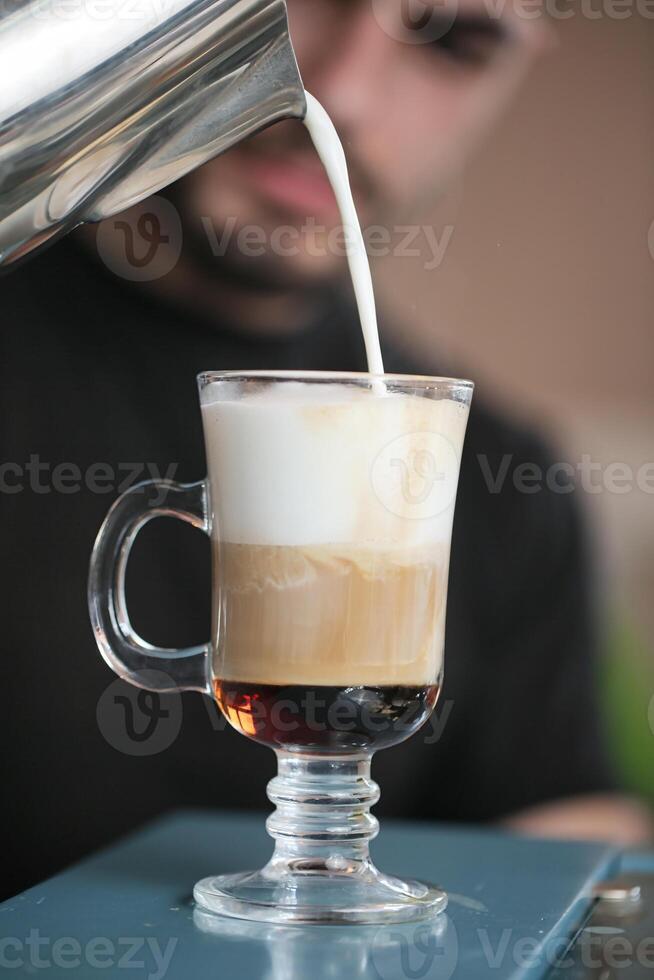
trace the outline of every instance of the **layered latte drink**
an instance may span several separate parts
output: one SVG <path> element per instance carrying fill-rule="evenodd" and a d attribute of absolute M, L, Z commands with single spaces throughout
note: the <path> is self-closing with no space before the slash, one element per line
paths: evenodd
<path fill-rule="evenodd" d="M 450 539 L 461 449 L 468 411 L 467 405 L 454 399 L 397 393 L 386 387 L 262 381 L 256 391 L 243 396 L 237 385 L 204 388 L 202 408 L 210 478 L 214 580 L 222 600 L 214 604 L 214 685 L 217 702 L 230 722 L 244 734 L 274 745 L 350 750 L 387 745 L 408 737 L 433 709 L 441 680 Z"/>
<path fill-rule="evenodd" d="M 368 363 L 368 374 L 304 372 L 210 372 L 198 376 L 208 464 L 208 478 L 196 484 L 155 481 L 124 493 L 107 516 L 94 547 L 89 578 L 90 617 L 100 650 L 115 671 L 138 686 L 154 690 L 212 691 L 224 715 L 237 730 L 278 750 L 279 771 L 267 791 L 276 808 L 266 825 L 276 842 L 274 855 L 262 871 L 212 876 L 197 883 L 193 893 L 199 908 L 248 919 L 280 923 L 405 921 L 444 910 L 448 899 L 441 890 L 419 882 L 404 882 L 378 873 L 367 850 L 378 824 L 369 811 L 379 793 L 369 774 L 371 753 L 409 737 L 428 717 L 440 692 L 451 532 L 462 445 L 473 385 L 461 380 L 384 374 L 370 270 L 339 138 L 325 110 L 307 93 L 306 125 L 332 185 L 341 212 Z M 158 649 L 137 636 L 127 616 L 124 583 L 127 556 L 139 528 L 156 515 L 176 516 L 211 535 L 213 554 L 213 621 L 211 643 L 182 650 Z"/>

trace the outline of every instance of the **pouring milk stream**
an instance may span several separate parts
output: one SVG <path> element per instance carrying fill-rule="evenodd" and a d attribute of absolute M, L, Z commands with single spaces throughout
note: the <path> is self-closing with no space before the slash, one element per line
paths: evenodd
<path fill-rule="evenodd" d="M 350 185 L 345 155 L 340 139 L 328 114 L 322 106 L 310 93 L 306 92 L 307 112 L 304 122 L 323 165 L 335 195 L 345 232 L 347 257 L 360 319 L 365 346 L 369 373 L 374 374 L 383 374 L 384 370 L 379 340 L 375 301 L 369 261 Z"/>

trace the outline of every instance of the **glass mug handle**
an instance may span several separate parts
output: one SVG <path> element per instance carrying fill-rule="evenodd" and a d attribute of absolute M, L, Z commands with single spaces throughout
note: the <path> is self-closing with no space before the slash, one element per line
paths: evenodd
<path fill-rule="evenodd" d="M 96 539 L 90 562 L 88 589 L 89 612 L 96 641 L 104 659 L 118 676 L 141 688 L 157 691 L 174 691 L 189 690 L 211 693 L 211 644 L 182 649 L 157 648 L 141 638 L 132 628 L 127 609 L 125 590 L 125 577 L 129 555 L 137 534 L 146 523 L 156 517 L 176 517 L 209 534 L 210 526 L 206 481 L 190 484 L 181 484 L 170 481 L 147 481 L 130 488 L 117 499 L 109 511 Z"/>

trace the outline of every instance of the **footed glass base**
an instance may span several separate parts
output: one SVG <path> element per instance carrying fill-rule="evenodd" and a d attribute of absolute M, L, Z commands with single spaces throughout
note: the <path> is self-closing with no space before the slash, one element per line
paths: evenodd
<path fill-rule="evenodd" d="M 364 870 L 360 870 L 351 875 L 319 871 L 285 875 L 279 878 L 271 877 L 266 870 L 206 878 L 195 885 L 194 897 L 199 906 L 215 913 L 246 919 L 276 923 L 380 923 L 415 920 L 444 911 L 447 905 L 447 895 L 437 888 L 414 881 L 405 882 L 382 874 L 371 865 Z"/>
<path fill-rule="evenodd" d="M 263 870 L 205 878 L 194 886 L 194 899 L 201 909 L 222 915 L 272 923 L 349 923 L 372 924 L 415 920 L 442 912 L 447 906 L 447 894 L 434 886 L 414 881 L 404 881 L 381 873 L 373 864 L 368 853 L 369 841 L 378 833 L 378 823 L 368 810 L 379 797 L 378 786 L 369 778 L 370 761 L 369 757 L 310 758 L 279 752 L 279 775 L 269 783 L 268 796 L 278 806 L 267 822 L 267 829 L 276 841 L 275 853 Z"/>

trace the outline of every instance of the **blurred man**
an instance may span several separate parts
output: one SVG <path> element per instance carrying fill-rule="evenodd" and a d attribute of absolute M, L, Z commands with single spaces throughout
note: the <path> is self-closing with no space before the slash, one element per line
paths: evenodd
<path fill-rule="evenodd" d="M 320 99 L 331 115 L 345 148 L 362 227 L 381 226 L 388 229 L 423 219 L 426 212 L 505 105 L 538 52 L 550 42 L 550 29 L 543 16 L 527 18 L 505 3 L 503 16 L 492 16 L 493 6 L 479 0 L 461 0 L 450 5 L 420 0 L 290 0 L 291 33 L 306 88 Z M 305 129 L 292 120 L 274 126 L 191 174 L 169 193 L 178 206 L 183 225 L 184 255 L 163 287 L 199 313 L 233 315 L 240 329 L 254 328 L 267 334 L 286 333 L 316 316 L 316 289 L 329 290 L 344 277 L 343 246 L 333 232 L 340 222 L 334 196 Z M 117 230 L 113 244 L 119 259 L 124 256 L 124 238 Z M 261 236 L 243 240 L 238 233 L 255 228 Z M 101 236 L 104 250 L 112 248 L 107 232 Z"/>
<path fill-rule="evenodd" d="M 3 543 L 2 713 L 6 746 L 3 785 L 13 844 L 3 879 L 9 894 L 157 812 L 181 804 L 259 806 L 275 759 L 220 724 L 215 707 L 198 696 L 156 698 L 138 693 L 112 678 L 97 654 L 86 614 L 85 583 L 90 546 L 110 502 L 131 481 L 157 475 L 192 481 L 205 472 L 194 377 L 201 369 L 366 369 L 342 251 L 330 244 L 339 221 L 332 194 L 301 125 L 291 122 L 275 126 L 190 175 L 160 199 L 64 241 L 3 279 L 0 537 Z M 523 493 L 513 475 L 524 462 L 546 469 L 551 459 L 534 436 L 499 419 L 477 399 L 470 421 L 461 477 L 451 567 L 445 686 L 433 725 L 374 763 L 384 792 L 378 812 L 462 821 L 506 820 L 515 828 L 547 834 L 642 840 L 648 825 L 638 806 L 618 796 L 604 756 L 594 689 L 595 652 L 588 566 L 573 497 L 542 487 L 538 493 Z M 545 22 L 505 6 L 468 0 L 451 9 L 439 3 L 386 0 L 290 0 L 291 28 L 305 85 L 328 109 L 345 144 L 363 225 L 393 225 L 419 219 L 509 98 L 549 35 Z M 159 521 L 142 532 L 130 562 L 128 593 L 133 624 L 153 644 L 185 646 L 208 637 L 209 570 L 207 541 L 175 523 Z M 387 371 L 438 373 L 438 351 L 428 364 L 392 349 L 382 322 Z M 239 231 L 256 228 L 247 248 Z"/>

